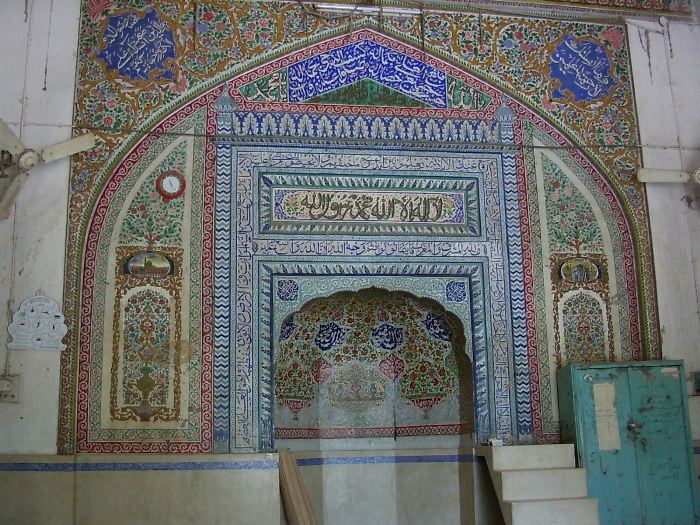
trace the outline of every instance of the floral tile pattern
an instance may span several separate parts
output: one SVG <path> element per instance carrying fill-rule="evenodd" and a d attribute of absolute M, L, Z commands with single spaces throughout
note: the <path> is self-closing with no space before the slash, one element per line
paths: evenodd
<path fill-rule="evenodd" d="M 440 382 L 461 362 L 438 365 L 424 356 L 407 361 L 399 352 L 409 337 L 388 318 L 365 333 L 388 354 L 370 363 L 351 357 L 337 365 L 325 358 L 346 348 L 349 327 L 325 320 L 311 339 L 320 354 L 286 370 L 291 390 L 273 372 L 275 359 L 294 330 L 283 322 L 333 294 L 375 287 L 430 299 L 459 319 L 473 378 L 474 429 L 480 437 L 497 434 L 508 440 L 557 440 L 555 369 L 570 360 L 655 358 L 659 356 L 659 332 L 645 197 L 633 175 L 638 166 L 636 125 L 625 30 L 622 25 L 428 11 L 423 16 L 326 18 L 312 15 L 297 3 L 85 0 L 81 15 L 75 125 L 96 130 L 99 146 L 73 159 L 64 309 L 70 330 L 69 349 L 62 358 L 60 452 L 218 452 L 264 450 L 274 447 L 274 406 L 284 400 L 299 418 L 316 398 L 306 385 L 322 385 L 339 408 L 358 385 L 362 399 L 386 399 L 392 389 L 416 411 L 436 412 L 455 391 Z M 440 338 L 441 324 L 425 314 L 421 329 Z M 627 8 L 684 11 L 685 3 Z M 414 421 L 405 426 L 418 435 L 431 432 Z M 166 192 L 161 183 L 168 174 L 179 187 Z M 370 426 L 339 424 L 359 435 Z M 470 421 L 448 417 L 450 427 Z"/>

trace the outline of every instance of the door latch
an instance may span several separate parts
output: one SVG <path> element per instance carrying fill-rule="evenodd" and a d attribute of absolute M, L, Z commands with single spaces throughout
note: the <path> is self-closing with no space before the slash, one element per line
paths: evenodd
<path fill-rule="evenodd" d="M 643 424 L 635 420 L 630 418 L 627 423 L 626 426 L 629 433 L 632 441 L 636 441 L 640 434 L 641 429 L 643 428 Z"/>

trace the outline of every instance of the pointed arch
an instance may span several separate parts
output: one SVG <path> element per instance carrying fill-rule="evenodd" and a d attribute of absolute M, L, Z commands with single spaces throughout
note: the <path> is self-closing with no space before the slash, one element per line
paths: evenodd
<path fill-rule="evenodd" d="M 78 451 L 248 451 L 268 448 L 271 442 L 270 323 L 274 322 L 272 298 L 293 297 L 272 289 L 268 268 L 281 264 L 280 275 L 304 274 L 304 284 L 314 277 L 340 275 L 390 275 L 399 281 L 430 277 L 451 300 L 471 305 L 479 295 L 479 344 L 492 346 L 475 360 L 477 419 L 482 430 L 509 439 L 557 439 L 552 407 L 542 402 L 542 391 L 554 373 L 548 366 L 546 336 L 556 330 L 539 306 L 537 283 L 550 264 L 539 255 L 537 189 L 532 178 L 537 168 L 528 155 L 537 140 L 556 151 L 561 162 L 576 165 L 576 176 L 584 178 L 621 243 L 611 265 L 622 275 L 627 302 L 622 331 L 634 359 L 655 351 L 659 329 L 641 307 L 642 288 L 650 279 L 648 264 L 637 264 L 640 256 L 637 218 L 630 214 L 624 197 L 595 160 L 546 116 L 494 82 L 413 44 L 366 27 L 341 35 L 323 36 L 268 54 L 254 65 L 213 79 L 206 88 L 175 108 L 169 106 L 147 121 L 148 131 L 134 143 L 125 143 L 84 217 L 80 242 L 84 243 L 76 334 L 71 341 L 77 360 L 63 363 L 61 434 L 68 451 L 76 441 Z M 188 185 L 189 217 L 192 253 L 187 267 L 198 277 L 183 280 L 194 328 L 184 342 L 197 349 L 186 364 L 198 380 L 187 384 L 200 420 L 189 432 L 138 427 L 96 439 L 89 428 L 101 413 L 96 400 L 91 409 L 77 403 L 76 391 L 89 398 L 93 358 L 100 355 L 98 334 L 105 329 L 104 275 L 108 272 L 105 240 L 127 190 L 125 185 L 144 158 L 171 147 L 173 130 L 194 129 L 191 164 L 202 170 Z M 301 203 L 305 196 L 336 207 L 320 219 L 280 208 L 288 180 L 309 181 L 290 202 Z M 325 88 L 304 92 L 302 88 L 322 64 L 332 70 Z M 427 205 L 441 210 L 437 220 L 420 220 Z M 367 207 L 335 198 L 360 193 Z M 381 68 L 356 58 L 364 53 L 366 57 L 384 57 Z M 383 105 L 369 105 L 367 92 L 379 95 Z M 411 201 L 416 192 L 436 200 Z M 355 60 L 358 71 L 350 71 L 346 58 Z"/>

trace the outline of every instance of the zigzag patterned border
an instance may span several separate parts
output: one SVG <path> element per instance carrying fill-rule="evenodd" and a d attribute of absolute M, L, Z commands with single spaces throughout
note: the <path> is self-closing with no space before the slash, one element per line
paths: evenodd
<path fill-rule="evenodd" d="M 329 295 L 342 290 L 357 290 L 373 286 L 377 286 L 391 290 L 402 290 L 435 300 L 459 317 L 471 338 L 472 362 L 474 383 L 476 430 L 479 439 L 484 440 L 494 433 L 509 439 L 511 430 L 509 426 L 499 428 L 494 411 L 490 409 L 490 400 L 497 388 L 489 379 L 489 359 L 488 352 L 491 330 L 489 317 L 490 307 L 489 290 L 484 278 L 488 265 L 485 259 L 475 258 L 459 263 L 443 259 L 427 258 L 423 260 L 409 259 L 388 259 L 381 262 L 356 263 L 343 259 L 328 259 L 321 262 L 288 259 L 279 263 L 278 258 L 260 257 L 255 264 L 255 281 L 260 292 L 260 303 L 257 307 L 260 330 L 257 335 L 258 340 L 260 375 L 259 405 L 260 431 L 260 445 L 264 451 L 266 445 L 272 445 L 272 417 L 272 378 L 271 374 L 274 349 L 273 332 L 275 307 L 274 280 L 279 277 L 293 277 L 302 282 L 322 278 L 333 281 L 332 286 L 327 282 L 322 286 L 299 286 L 304 291 L 295 303 L 298 307 L 311 300 Z M 444 292 L 446 283 L 454 279 L 466 280 L 469 284 L 469 302 L 465 305 L 466 311 L 460 312 L 447 302 Z M 419 277 L 424 283 L 419 289 L 409 283 L 400 283 L 395 279 Z"/>
<path fill-rule="evenodd" d="M 266 321 L 271 309 L 272 292 L 267 286 L 252 286 L 247 277 L 241 281 L 243 287 L 232 293 L 233 297 L 246 303 L 230 314 L 224 304 L 216 316 L 232 315 L 230 331 L 237 334 L 235 354 L 240 354 L 243 360 L 232 364 L 230 376 L 242 374 L 241 383 L 231 398 L 244 411 L 240 412 L 231 404 L 230 433 L 231 450 L 255 450 L 257 446 L 265 449 L 272 446 L 272 418 L 266 415 L 271 413 L 272 396 L 271 383 L 263 377 L 272 366 L 271 355 L 266 348 L 271 348 L 270 324 Z M 490 356 L 485 351 L 475 363 L 475 374 L 484 374 L 480 385 L 494 384 L 495 388 L 477 387 L 476 392 L 477 425 L 485 438 L 491 431 L 511 440 L 515 419 L 514 400 L 515 394 L 512 384 L 512 334 L 509 325 L 510 312 L 508 272 L 522 272 L 515 263 L 510 261 L 505 247 L 506 239 L 499 237 L 488 242 L 462 243 L 463 257 L 483 251 L 492 259 L 490 273 L 491 285 L 484 282 L 481 286 L 495 286 L 497 300 L 488 311 L 490 315 L 495 315 L 499 323 L 499 351 Z M 276 169 L 284 167 L 283 160 L 313 154 L 312 150 L 282 149 L 261 144 L 260 149 L 243 148 L 247 155 L 245 176 L 237 174 L 235 178 L 239 194 L 236 198 L 235 217 L 244 217 L 244 223 L 236 223 L 236 242 L 240 242 L 236 264 L 231 265 L 244 273 L 249 271 L 251 261 L 265 254 L 289 254 L 293 243 L 277 241 L 252 240 L 254 219 L 252 215 L 252 177 L 256 164 L 269 157 Z M 507 211 L 498 206 L 491 213 L 491 220 L 510 235 L 517 235 L 519 217 L 515 215 L 509 218 L 509 227 L 502 226 Z M 490 322 L 481 318 L 481 305 L 474 305 L 475 318 L 466 324 L 491 334 Z M 489 179 L 491 205 L 497 204 L 502 199 L 499 188 L 504 184 L 503 176 Z M 308 245 L 309 255 L 321 256 L 321 248 L 335 242 L 298 240 L 295 244 Z M 381 251 L 380 246 L 392 242 L 369 240 L 354 241 L 350 244 L 376 246 L 371 255 L 378 256 Z M 252 352 L 247 350 L 251 333 L 262 342 Z M 528 376 L 519 375 L 518 382 L 521 390 L 529 391 Z M 251 402 L 245 400 L 251 384 L 257 384 L 257 394 Z M 365 266 L 359 259 L 349 274 L 361 275 Z M 498 156 L 493 153 L 479 152 L 472 156 L 486 155 L 483 162 L 490 163 Z M 423 266 L 428 263 L 428 259 L 420 257 L 405 260 Z M 362 151 L 352 148 L 345 150 L 346 154 L 362 155 Z M 223 413 L 225 400 L 222 398 L 216 414 Z M 215 425 L 221 429 L 226 421 L 223 417 Z M 449 258 L 432 259 L 446 265 Z M 233 183 L 234 177 L 226 174 L 226 179 Z M 509 195 L 517 194 L 516 190 L 509 188 Z M 255 335 L 257 330 L 266 330 L 262 335 Z M 254 305 L 265 296 L 264 303 Z M 257 257 L 249 251 L 253 246 Z M 222 370 L 218 375 L 222 377 L 227 376 Z M 334 241 L 343 245 L 349 241 Z M 236 319 L 246 319 L 241 325 Z M 516 282 L 516 296 L 520 293 Z M 495 240 L 499 246 L 490 246 Z M 385 154 L 396 156 L 394 151 Z M 513 174 L 508 181 L 516 179 Z M 258 159 L 251 165 L 252 158 Z M 459 250 L 452 255 L 459 256 Z"/>
<path fill-rule="evenodd" d="M 230 362 L 231 331 L 230 322 L 233 313 L 231 306 L 233 302 L 230 287 L 230 277 L 232 256 L 231 245 L 231 223 L 226 218 L 230 216 L 232 205 L 231 178 L 232 174 L 232 147 L 225 143 L 216 143 L 215 236 L 214 259 L 214 360 L 213 380 L 214 400 L 214 452 L 229 452 L 229 431 Z M 230 133 L 230 119 L 220 116 L 216 118 L 217 133 L 224 134 Z"/>

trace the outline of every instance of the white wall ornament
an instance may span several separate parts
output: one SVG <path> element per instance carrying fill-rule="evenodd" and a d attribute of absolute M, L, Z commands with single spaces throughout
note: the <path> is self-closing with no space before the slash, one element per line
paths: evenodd
<path fill-rule="evenodd" d="M 68 330 L 58 304 L 53 300 L 43 296 L 38 292 L 36 296 L 24 301 L 17 312 L 13 316 L 13 322 L 8 326 L 8 331 L 12 337 L 12 341 L 7 345 L 9 350 L 36 350 L 40 351 L 53 350 L 63 351 L 66 347 L 61 341 Z"/>

